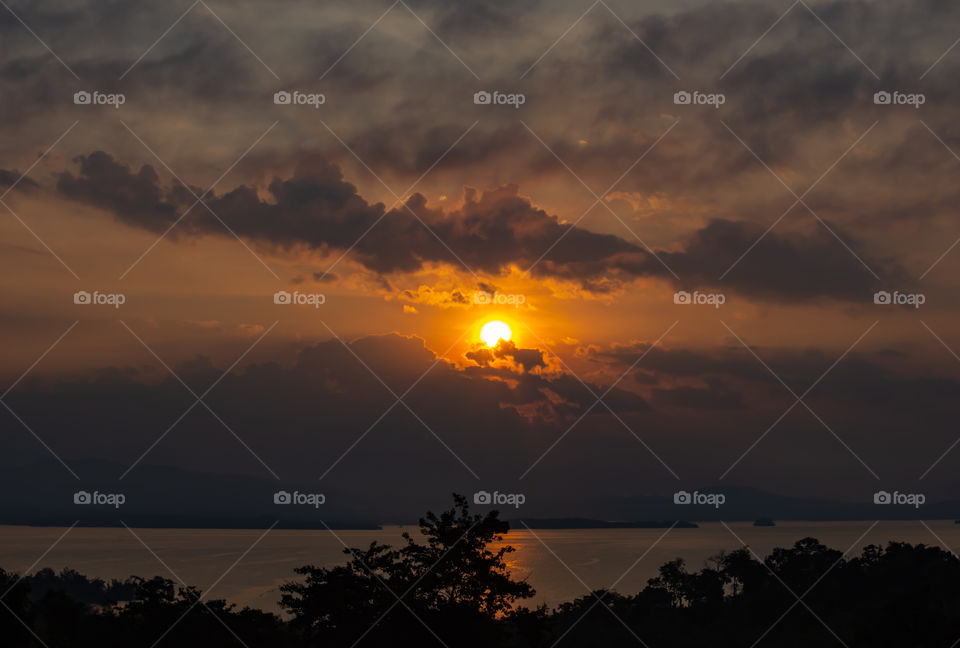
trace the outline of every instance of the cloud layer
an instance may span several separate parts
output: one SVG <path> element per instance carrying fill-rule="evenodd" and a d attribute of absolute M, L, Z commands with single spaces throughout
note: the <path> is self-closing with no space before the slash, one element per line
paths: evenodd
<path fill-rule="evenodd" d="M 741 266 L 732 272 L 728 285 L 750 298 L 779 301 L 831 298 L 860 301 L 872 292 L 873 278 L 848 248 L 858 244 L 839 227 L 815 227 L 810 234 L 766 232 L 762 226 L 716 218 L 684 240 L 682 251 L 649 251 L 618 236 L 597 233 L 560 221 L 520 194 L 516 184 L 489 191 L 466 190 L 462 206 L 451 211 L 432 207 L 419 192 L 393 208 L 367 202 L 334 164 L 318 158 L 303 160 L 289 179 L 273 178 L 263 195 L 254 187 L 242 185 L 226 193 L 204 195 L 205 207 L 196 205 L 202 190 L 163 184 L 151 165 L 136 170 L 100 151 L 77 158 L 78 173 L 63 172 L 56 187 L 64 197 L 106 209 L 122 222 L 160 234 L 176 225 L 170 236 L 229 235 L 230 231 L 257 243 L 288 251 L 345 252 L 374 274 L 413 273 L 433 264 L 445 264 L 465 272 L 497 277 L 513 268 L 532 269 L 533 275 L 574 281 L 589 289 L 606 289 L 641 277 L 674 280 L 681 286 L 720 285 L 720 277 L 749 251 Z M 894 263 L 866 262 L 889 277 L 900 278 L 903 273 Z"/>

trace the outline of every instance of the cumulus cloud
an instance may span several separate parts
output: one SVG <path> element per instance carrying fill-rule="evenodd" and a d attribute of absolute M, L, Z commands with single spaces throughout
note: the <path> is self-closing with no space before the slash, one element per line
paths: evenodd
<path fill-rule="evenodd" d="M 620 237 L 566 224 L 537 206 L 513 184 L 485 192 L 467 187 L 461 207 L 447 211 L 431 206 L 423 194 L 413 194 L 404 205 L 389 210 L 381 203 L 368 203 L 335 165 L 320 158 L 307 158 L 288 179 L 275 178 L 268 184 L 266 199 L 254 187 L 242 185 L 224 194 L 211 193 L 204 201 L 238 235 L 280 250 L 350 250 L 351 258 L 377 274 L 417 272 L 434 263 L 495 277 L 515 268 L 533 267 L 533 276 L 566 279 L 600 293 L 641 277 L 671 280 L 675 272 L 682 282 L 719 286 L 721 274 L 762 237 L 764 229 L 746 222 L 714 220 L 688 238 L 680 251 L 659 251 L 658 257 Z M 806 300 L 821 297 L 860 300 L 872 289 L 871 277 L 841 242 L 823 230 L 814 228 L 812 234 L 769 233 L 725 284 L 750 297 L 769 300 Z M 124 223 L 156 232 L 166 231 L 192 206 L 192 210 L 172 232 L 171 236 L 225 235 L 228 231 L 202 207 L 193 206 L 196 198 L 181 185 L 165 186 L 151 165 L 136 170 L 101 151 L 77 158 L 78 172 L 66 171 L 59 176 L 57 188 L 64 197 L 102 207 Z M 874 267 L 896 277 L 900 271 L 894 263 L 871 260 Z M 467 296 L 454 290 L 448 300 L 466 300 Z"/>
<path fill-rule="evenodd" d="M 547 364 L 543 352 L 538 349 L 520 349 L 513 341 L 500 340 L 494 347 L 477 349 L 467 353 L 466 357 L 474 361 L 481 366 L 488 366 L 499 360 L 507 360 L 519 367 L 521 371 L 529 372 L 537 368 L 546 368 Z"/>

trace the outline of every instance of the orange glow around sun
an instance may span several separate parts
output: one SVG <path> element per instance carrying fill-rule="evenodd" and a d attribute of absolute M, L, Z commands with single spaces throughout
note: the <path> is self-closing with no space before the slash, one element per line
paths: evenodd
<path fill-rule="evenodd" d="M 510 341 L 512 332 L 509 326 L 505 323 L 499 320 L 493 320 L 483 325 L 480 332 L 480 338 L 488 347 L 492 347 L 496 346 L 499 340 Z"/>

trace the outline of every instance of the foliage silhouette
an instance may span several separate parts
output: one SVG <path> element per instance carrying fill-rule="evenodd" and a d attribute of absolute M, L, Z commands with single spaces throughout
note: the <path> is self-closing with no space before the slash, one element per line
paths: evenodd
<path fill-rule="evenodd" d="M 506 545 L 493 552 L 488 545 L 500 541 L 509 528 L 496 511 L 483 515 L 470 515 L 466 498 L 454 494 L 454 508 L 437 516 L 431 512 L 419 520 L 420 531 L 426 542 L 420 543 L 407 533 L 402 534 L 405 544 L 397 549 L 374 541 L 365 550 L 345 548 L 344 553 L 352 556 L 346 565 L 329 568 L 308 565 L 295 570 L 307 580 L 283 584 L 281 606 L 293 615 L 292 625 L 311 638 L 321 638 L 335 643 L 356 641 L 359 627 L 368 645 L 395 645 L 397 633 L 431 642 L 454 636 L 458 646 L 489 645 L 503 624 L 498 621 L 509 616 L 515 600 L 533 597 L 535 592 L 527 583 L 511 579 L 505 557 L 515 549 Z"/>
<path fill-rule="evenodd" d="M 106 582 L 66 570 L 59 573 L 46 569 L 21 578 L 0 568 L 0 646 L 15 648 L 103 648 L 143 646 L 310 648 L 324 646 L 501 646 L 512 648 L 620 646 L 727 647 L 756 646 L 949 647 L 960 639 L 960 559 L 941 548 L 892 542 L 884 548 L 870 545 L 851 558 L 808 537 L 787 548 L 777 548 L 761 561 L 747 548 L 717 555 L 699 570 L 690 572 L 682 559 L 665 562 L 643 590 L 633 595 L 601 590 L 550 609 L 517 606 L 535 593 L 527 583 L 512 579 L 505 559 L 513 549 L 500 543 L 509 527 L 494 513 L 471 516 L 465 498 L 455 495 L 453 509 L 420 520 L 421 539 L 405 533 L 398 549 L 375 542 L 365 549 L 346 549 L 347 563 L 333 567 L 304 566 L 295 570 L 299 578 L 283 585 L 281 604 L 288 618 L 201 597 L 201 591 L 158 577 Z"/>

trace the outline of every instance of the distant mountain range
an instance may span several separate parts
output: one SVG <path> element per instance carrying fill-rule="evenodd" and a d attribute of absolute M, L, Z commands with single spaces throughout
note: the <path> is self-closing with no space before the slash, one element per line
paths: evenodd
<path fill-rule="evenodd" d="M 381 513 L 371 506 L 359 505 L 336 491 L 313 484 L 275 482 L 264 478 L 224 474 L 208 474 L 146 464 L 138 466 L 122 481 L 117 478 L 126 468 L 110 462 L 70 462 L 75 470 L 85 478 L 78 482 L 65 471 L 57 471 L 48 477 L 38 478 L 39 471 L 26 466 L 0 471 L 0 525 L 67 526 L 79 519 L 79 526 L 107 527 L 198 528 L 261 529 L 277 523 L 276 528 L 299 529 L 377 529 Z M 77 491 L 101 495 L 123 494 L 122 505 L 74 503 Z M 326 500 L 321 504 L 299 503 L 275 504 L 275 494 L 282 491 L 292 499 L 296 493 L 313 495 L 322 492 Z"/>
<path fill-rule="evenodd" d="M 618 519 L 682 519 L 700 521 L 752 521 L 762 517 L 778 520 L 818 521 L 845 520 L 881 520 L 960 519 L 960 499 L 925 503 L 918 507 L 899 504 L 874 504 L 873 493 L 865 493 L 862 501 L 854 502 L 811 497 L 795 497 L 776 494 L 749 487 L 726 484 L 700 487 L 698 493 L 722 493 L 725 500 L 721 506 L 695 504 L 677 505 L 672 498 L 653 496 L 626 497 L 604 503 Z"/>
<path fill-rule="evenodd" d="M 261 477 L 194 472 L 147 464 L 140 465 L 121 482 L 117 477 L 126 468 L 108 462 L 71 462 L 84 481 L 77 481 L 66 471 L 27 465 L 7 467 L 0 471 L 0 525 L 67 526 L 78 520 L 81 526 L 121 526 L 172 528 L 265 528 L 277 521 L 277 528 L 302 529 L 346 528 L 374 529 L 384 524 L 414 524 L 427 508 L 449 507 L 449 496 L 438 494 L 428 502 L 414 497 L 404 509 L 385 503 L 385 498 L 337 490 L 331 483 L 288 483 Z M 560 501 L 529 501 L 520 508 L 500 507 L 502 519 L 522 520 L 532 528 L 654 528 L 670 526 L 675 521 L 752 521 L 762 517 L 785 521 L 960 519 L 960 500 L 925 503 L 919 507 L 899 504 L 874 504 L 872 493 L 865 493 L 859 502 L 785 496 L 748 487 L 724 484 L 703 487 L 690 494 L 723 494 L 723 505 L 675 504 L 673 494 L 584 499 L 568 505 Z M 98 494 L 123 493 L 125 501 L 119 506 L 74 504 L 73 493 L 83 490 L 93 495 L 95 487 Z M 282 491 L 302 502 L 275 503 L 275 494 Z M 308 501 L 317 491 L 324 493 L 324 503 Z M 498 507 L 473 506 L 479 512 Z"/>

